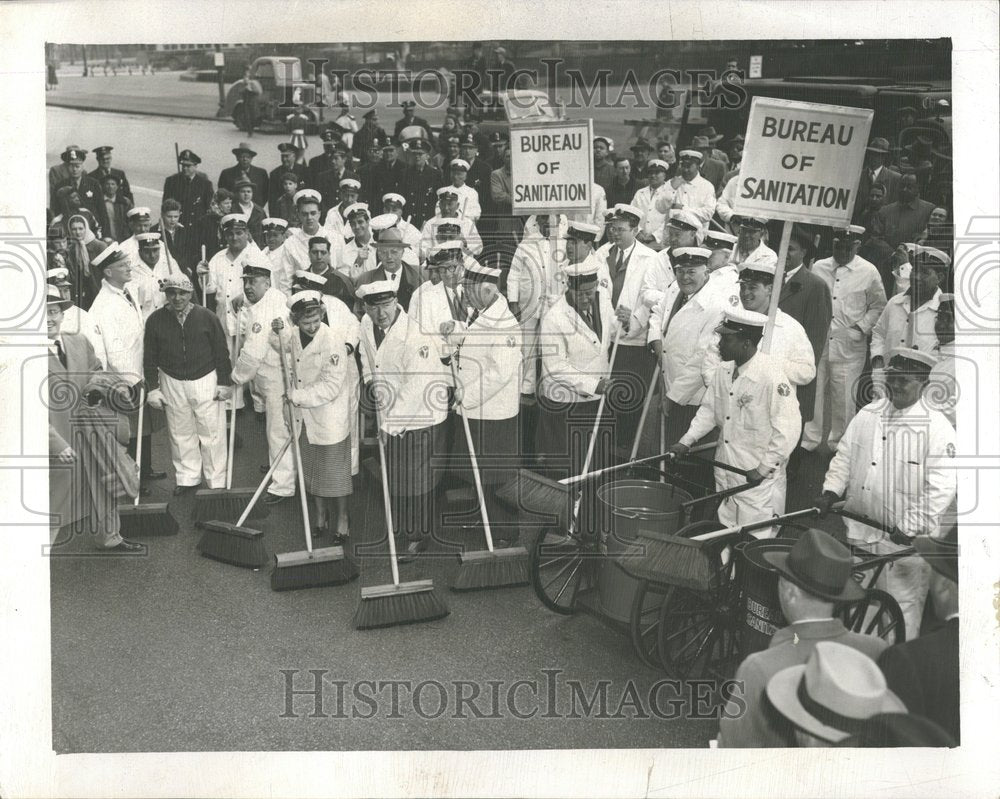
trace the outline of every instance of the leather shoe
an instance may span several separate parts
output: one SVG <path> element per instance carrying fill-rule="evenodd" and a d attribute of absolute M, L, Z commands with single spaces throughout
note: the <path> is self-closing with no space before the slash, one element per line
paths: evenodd
<path fill-rule="evenodd" d="M 201 484 L 191 486 L 175 486 L 173 492 L 173 496 L 178 496 L 194 492 L 201 488 Z"/>
<path fill-rule="evenodd" d="M 119 543 L 112 547 L 107 548 L 103 551 L 110 553 L 136 553 L 145 551 L 145 545 L 133 542 L 124 539 Z"/>
<path fill-rule="evenodd" d="M 142 474 L 140 479 L 143 481 L 154 481 L 164 479 L 168 474 L 164 471 L 150 471 Z"/>
<path fill-rule="evenodd" d="M 286 497 L 277 495 L 267 492 L 264 500 L 263 500 L 265 504 L 269 505 L 273 505 L 281 502 L 290 498 L 291 497 Z"/>

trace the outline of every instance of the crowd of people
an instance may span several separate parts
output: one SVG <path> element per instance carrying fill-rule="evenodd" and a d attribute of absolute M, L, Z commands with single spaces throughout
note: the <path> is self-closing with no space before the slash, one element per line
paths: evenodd
<path fill-rule="evenodd" d="M 501 547 L 518 542 L 518 515 L 499 494 L 523 466 L 559 478 L 626 461 L 644 435 L 643 404 L 649 395 L 664 445 L 673 457 L 715 439 L 717 460 L 746 471 L 752 487 L 722 500 L 717 517 L 725 526 L 764 521 L 785 512 L 790 458 L 832 457 L 816 506 L 825 514 L 836 501 L 875 524 L 847 523 L 846 541 L 882 555 L 940 539 L 953 525 L 955 492 L 954 325 L 948 209 L 922 199 L 927 170 L 912 147 L 893 165 L 888 141 L 874 138 L 860 183 L 868 188 L 851 224 L 834 230 L 795 225 L 780 286 L 771 220 L 740 215 L 732 207 L 744 139 L 724 141 L 709 127 L 679 146 L 638 140 L 625 157 L 607 136 L 594 137 L 594 205 L 586 212 L 522 218 L 511 213 L 511 154 L 504 135 L 488 137 L 452 116 L 438 135 L 408 106 L 390 137 L 370 110 L 347 144 L 337 124 L 322 130 L 323 153 L 306 160 L 299 131 L 276 146 L 278 165 L 269 171 L 252 163 L 259 154 L 242 142 L 215 183 L 199 170 L 200 156 L 184 148 L 157 210 L 136 205 L 126 175 L 112 166 L 112 146 L 96 147 L 97 169 L 86 173 L 87 151 L 70 145 L 50 172 L 49 315 L 52 374 L 81 382 L 79 408 L 119 409 L 131 430 L 115 430 L 133 457 L 141 437 L 140 485 L 165 477 L 148 435 L 165 422 L 176 495 L 225 486 L 227 435 L 235 435 L 235 414 L 256 414 L 265 426 L 272 475 L 264 502 L 281 503 L 296 493 L 296 465 L 287 440 L 300 436 L 314 535 L 341 544 L 352 534 L 348 498 L 359 478 L 363 439 L 377 433 L 386 444 L 395 529 L 405 563 L 427 549 L 444 479 L 473 480 L 461 416 L 468 421 L 492 527 Z M 848 635 L 829 609 L 853 587 L 843 546 L 819 531 L 803 537 L 781 563 L 782 606 L 790 624 L 743 673 L 758 693 L 739 729 L 722 730 L 723 745 L 780 745 L 756 714 L 766 692 L 779 712 L 819 740 L 835 741 L 862 728 L 815 711 L 826 691 L 874 712 L 903 710 L 870 659 L 885 656 L 879 639 Z M 916 654 L 934 563 L 909 554 L 878 579 L 899 604 Z M 79 448 L 94 446 L 70 427 L 75 409 L 61 409 L 50 422 L 52 455 L 70 481 L 53 484 L 53 506 L 98 480 Z M 99 547 L 128 550 L 101 500 L 92 497 L 56 525 L 85 525 Z M 709 491 L 735 487 L 732 471 L 688 475 Z M 602 398 L 607 435 L 588 453 Z M 859 686 L 829 685 L 830 674 L 858 673 Z M 898 656 L 888 686 L 904 697 L 893 681 L 905 672 Z M 141 430 L 134 425 L 141 404 L 151 409 Z M 767 316 L 773 292 L 780 293 L 772 326 Z M 830 569 L 844 573 L 842 585 L 830 587 Z"/>

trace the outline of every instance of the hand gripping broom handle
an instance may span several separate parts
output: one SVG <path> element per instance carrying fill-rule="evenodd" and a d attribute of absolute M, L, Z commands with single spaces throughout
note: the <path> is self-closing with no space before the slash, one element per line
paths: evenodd
<path fill-rule="evenodd" d="M 144 418 L 144 409 L 146 401 L 146 392 L 143 385 L 140 389 L 137 427 L 136 438 L 137 436 L 136 459 L 137 466 L 139 473 L 139 477 L 137 494 L 133 501 L 133 506 L 137 508 L 139 506 L 141 493 L 142 457 L 142 433 Z"/>
<path fill-rule="evenodd" d="M 629 460 L 633 461 L 636 459 L 640 443 L 641 435 L 645 425 L 652 399 L 657 387 L 662 366 L 659 361 L 657 364 L 645 397 Z"/>
<path fill-rule="evenodd" d="M 303 521 L 303 527 L 307 550 L 311 555 L 313 548 L 309 521 L 308 504 L 298 434 L 296 430 L 296 423 L 294 408 L 290 402 L 291 382 L 290 373 L 287 359 L 289 354 L 281 342 L 279 332 L 279 349 L 281 360 L 286 403 L 289 411 L 290 437 L 295 460 Z"/>
<path fill-rule="evenodd" d="M 393 584 L 399 586 L 399 574 L 394 535 L 394 527 L 389 490 L 385 448 L 381 433 L 380 414 L 378 399 L 374 390 L 372 394 L 376 420 L 376 437 L 378 442 L 384 510 L 387 528 L 388 545 L 390 553 L 390 562 Z M 364 350 L 373 384 L 376 376 L 374 361 L 366 341 L 363 337 L 358 346 Z"/>
<path fill-rule="evenodd" d="M 605 389 L 601 396 L 583 467 L 584 474 L 589 471 L 607 398 L 608 387 L 606 384 Z M 612 374 L 622 332 L 621 326 L 618 327 L 614 341 L 607 371 L 605 377 L 609 379 Z M 583 496 L 582 490 L 576 497 L 570 524 L 570 533 L 574 530 Z"/>
<path fill-rule="evenodd" d="M 624 463 L 603 468 L 596 471 L 582 473 L 578 475 L 560 479 L 559 483 L 565 485 L 572 485 L 605 474 L 644 464 L 667 459 L 671 454 L 664 452 L 656 455 L 629 461 Z M 687 454 L 715 448 L 717 443 L 713 441 L 693 447 Z"/>
<path fill-rule="evenodd" d="M 475 485 L 479 501 L 482 521 L 484 526 L 487 547 L 490 552 L 494 552 L 494 547 L 480 474 L 468 420 L 464 412 L 460 414 L 462 421 L 471 463 Z M 450 362 L 451 372 L 456 386 L 465 389 L 455 365 L 454 357 Z"/>

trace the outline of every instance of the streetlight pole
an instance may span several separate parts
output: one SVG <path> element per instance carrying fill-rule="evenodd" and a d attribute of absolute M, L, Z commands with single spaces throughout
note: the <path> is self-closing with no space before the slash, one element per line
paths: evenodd
<path fill-rule="evenodd" d="M 87 60 L 86 45 L 81 45 L 83 66 L 82 76 L 87 78 L 88 74 L 88 65 Z"/>

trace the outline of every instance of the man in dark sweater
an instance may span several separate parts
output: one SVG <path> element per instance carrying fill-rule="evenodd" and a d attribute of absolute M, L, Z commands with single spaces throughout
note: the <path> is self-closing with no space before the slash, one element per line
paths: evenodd
<path fill-rule="evenodd" d="M 196 490 L 201 484 L 203 474 L 209 488 L 225 488 L 227 461 L 225 403 L 232 397 L 230 353 L 220 320 L 216 315 L 202 306 L 191 304 L 193 285 L 185 275 L 175 273 L 163 281 L 162 288 L 166 295 L 167 304 L 152 313 L 145 324 L 143 365 L 149 406 L 165 410 L 176 482 L 174 496 Z"/>

